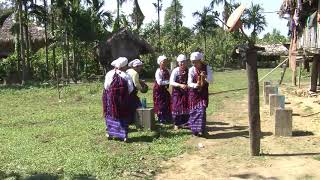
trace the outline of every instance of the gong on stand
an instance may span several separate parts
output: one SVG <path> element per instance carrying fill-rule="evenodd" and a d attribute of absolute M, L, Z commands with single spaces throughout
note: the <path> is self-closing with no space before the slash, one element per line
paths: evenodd
<path fill-rule="evenodd" d="M 252 156 L 260 156 L 260 146 L 261 130 L 260 119 L 259 96 L 259 85 L 258 81 L 257 62 L 257 49 L 254 45 L 254 43 L 244 32 L 242 28 L 242 24 L 240 18 L 243 14 L 245 9 L 245 5 L 240 5 L 229 17 L 226 24 L 228 32 L 233 32 L 240 29 L 243 36 L 247 39 L 248 43 L 245 45 L 241 45 L 239 52 L 244 59 L 246 63 L 246 67 L 248 82 L 248 109 L 249 125 L 250 147 L 250 152 Z"/>

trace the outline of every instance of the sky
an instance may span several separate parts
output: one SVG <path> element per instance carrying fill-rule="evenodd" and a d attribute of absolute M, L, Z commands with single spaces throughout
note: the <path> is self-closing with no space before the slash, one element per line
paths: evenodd
<path fill-rule="evenodd" d="M 209 6 L 211 0 L 180 0 L 183 7 L 183 13 L 184 17 L 183 22 L 184 26 L 192 28 L 195 23 L 196 19 L 192 15 L 193 12 L 198 11 L 202 11 L 203 7 Z M 275 28 L 281 32 L 281 34 L 286 36 L 288 31 L 287 24 L 287 20 L 279 18 L 278 13 L 264 13 L 267 22 L 267 26 L 263 32 L 259 36 L 261 37 L 268 32 L 272 32 L 273 28 Z M 142 11 L 145 15 L 144 24 L 148 23 L 152 21 L 157 21 L 157 13 L 155 8 L 152 3 L 157 2 L 157 0 L 139 0 L 139 4 Z M 235 0 L 235 2 L 245 3 L 248 7 L 252 1 L 256 4 L 260 4 L 264 8 L 264 12 L 271 12 L 278 11 L 283 0 Z M 116 14 L 116 10 L 117 6 L 116 4 L 116 0 L 105 0 L 105 4 L 104 9 Z M 132 11 L 133 4 L 133 0 L 127 0 L 127 2 L 123 5 L 121 11 L 125 14 L 129 15 Z M 164 10 L 171 4 L 172 0 L 162 0 L 163 4 L 163 8 L 161 12 L 161 24 L 163 24 L 164 14 Z M 223 10 L 222 5 L 215 8 L 219 13 Z M 247 30 L 246 33 L 250 33 Z"/>

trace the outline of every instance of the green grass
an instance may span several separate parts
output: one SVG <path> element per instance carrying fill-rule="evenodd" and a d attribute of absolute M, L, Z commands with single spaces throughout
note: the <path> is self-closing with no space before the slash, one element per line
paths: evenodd
<path fill-rule="evenodd" d="M 0 87 L 0 180 L 9 177 L 16 179 L 22 178 L 33 179 L 52 179 L 56 178 L 67 179 L 119 179 L 152 178 L 153 174 L 158 171 L 161 161 L 183 153 L 191 149 L 185 143 L 191 135 L 187 130 L 177 132 L 172 131 L 172 127 L 168 126 L 156 132 L 142 131 L 131 126 L 129 136 L 131 143 L 124 143 L 117 141 L 108 141 L 105 137 L 105 125 L 101 110 L 101 101 L 102 83 L 98 83 L 83 84 L 66 86 L 63 91 L 61 101 L 57 97 L 57 91 L 54 87 L 46 86 L 6 87 Z M 214 83 L 210 87 L 210 92 L 215 94 L 210 96 L 210 104 L 208 110 L 209 115 L 222 110 L 224 100 L 239 100 L 246 95 L 247 90 L 234 90 L 247 87 L 246 71 L 242 70 L 235 71 L 218 72 L 214 73 Z M 149 82 L 150 91 L 146 94 L 148 105 L 152 106 L 152 86 Z M 276 71 L 272 76 L 271 80 L 276 80 L 280 78 L 280 72 Z M 266 74 L 269 70 L 261 70 L 260 75 Z M 284 80 L 290 80 L 289 72 Z"/>

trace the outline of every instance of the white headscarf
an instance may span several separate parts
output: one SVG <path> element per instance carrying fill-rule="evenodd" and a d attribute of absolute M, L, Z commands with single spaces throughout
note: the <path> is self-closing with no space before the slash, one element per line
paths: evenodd
<path fill-rule="evenodd" d="M 160 64 L 161 62 L 167 59 L 168 58 L 164 55 L 162 55 L 158 57 L 157 62 L 160 66 Z"/>
<path fill-rule="evenodd" d="M 181 62 L 186 60 L 186 56 L 182 54 L 180 54 L 177 58 L 177 62 Z"/>
<path fill-rule="evenodd" d="M 137 59 L 135 59 L 129 63 L 128 66 L 131 67 L 136 67 L 144 64 L 141 60 Z"/>
<path fill-rule="evenodd" d="M 193 61 L 198 60 L 202 60 L 203 56 L 203 54 L 199 52 L 193 52 L 192 54 L 191 52 L 190 60 Z"/>
<path fill-rule="evenodd" d="M 115 60 L 110 64 L 113 66 L 117 68 L 121 68 L 126 66 L 128 63 L 128 59 L 125 57 L 119 57 L 119 58 Z"/>

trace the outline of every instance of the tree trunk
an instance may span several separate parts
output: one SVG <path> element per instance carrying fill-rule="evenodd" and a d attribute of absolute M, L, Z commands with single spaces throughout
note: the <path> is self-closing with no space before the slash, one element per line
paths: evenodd
<path fill-rule="evenodd" d="M 76 41 L 74 36 L 73 35 L 72 42 L 73 40 L 72 45 L 72 51 L 73 67 L 73 79 L 75 83 L 77 83 L 78 77 L 77 66 L 78 66 L 76 54 Z"/>
<path fill-rule="evenodd" d="M 257 54 L 256 50 L 250 48 L 247 52 L 246 67 L 247 71 L 248 83 L 248 104 L 249 126 L 250 146 L 251 154 L 252 156 L 256 156 L 260 155 L 260 138 L 261 132 L 260 121 L 259 100 L 259 85 L 258 81 L 257 64 Z"/>
<path fill-rule="evenodd" d="M 177 47 L 178 41 L 177 40 L 178 36 L 177 38 L 178 34 L 178 25 L 177 18 L 178 20 L 177 13 L 177 0 L 175 0 L 174 11 L 175 9 L 175 33 L 174 31 L 175 37 L 174 36 L 175 42 L 175 53 L 177 53 L 178 49 L 177 51 Z"/>
<path fill-rule="evenodd" d="M 317 83 L 319 70 L 318 68 L 319 64 L 320 56 L 319 54 L 317 54 L 313 56 L 312 70 L 311 75 L 311 86 L 310 91 L 315 92 L 317 92 Z"/>
<path fill-rule="evenodd" d="M 22 69 L 22 79 L 21 84 L 24 85 L 26 81 L 26 70 L 25 53 L 25 48 L 24 44 L 25 46 L 24 36 L 23 29 L 24 31 L 23 25 L 22 8 L 22 0 L 17 1 L 19 2 L 19 23 L 20 43 L 21 41 L 20 45 L 21 45 L 20 49 L 21 53 Z"/>
<path fill-rule="evenodd" d="M 45 19 L 44 23 L 45 33 L 45 54 L 46 64 L 46 68 L 47 78 L 50 78 L 49 64 L 48 55 L 48 37 L 47 30 L 48 32 L 47 28 L 48 24 L 47 5 L 47 1 L 45 0 L 43 0 L 45 13 Z"/>
<path fill-rule="evenodd" d="M 158 52 L 161 52 L 161 34 L 160 19 L 160 0 L 157 1 L 157 6 L 158 20 Z"/>
<path fill-rule="evenodd" d="M 17 30 L 15 34 L 15 51 L 17 55 L 17 71 L 19 78 L 20 81 L 21 79 L 21 53 L 20 48 L 21 44 L 20 39 L 20 35 L 19 31 L 21 30 L 15 29 Z M 19 4 L 17 1 L 15 4 L 15 17 L 14 17 L 16 22 L 19 22 Z"/>
<path fill-rule="evenodd" d="M 56 46 L 55 43 L 56 45 L 55 36 L 55 23 L 54 12 L 55 14 L 54 7 L 55 9 L 54 4 L 54 0 L 51 0 L 51 7 L 52 5 L 51 14 L 51 31 L 52 37 L 54 40 L 53 42 L 54 44 L 52 48 L 52 60 L 53 64 L 54 78 L 57 79 L 58 75 L 57 77 L 57 72 L 56 57 L 55 50 Z"/>
<path fill-rule="evenodd" d="M 24 25 L 25 41 L 26 57 L 25 55 L 26 63 L 26 76 L 27 74 L 26 79 L 29 80 L 30 80 L 31 76 L 31 69 L 30 52 L 30 39 L 28 27 L 28 12 L 27 1 L 24 1 L 24 21 L 25 19 Z"/>
<path fill-rule="evenodd" d="M 117 0 L 117 18 L 115 24 L 116 22 L 116 27 L 119 28 L 120 28 L 120 0 Z"/>
<path fill-rule="evenodd" d="M 69 40 L 68 29 L 65 34 L 65 49 L 66 57 L 65 64 L 66 72 L 65 76 L 66 74 L 66 80 L 68 84 L 70 79 L 69 73 L 70 63 L 69 65 L 70 61 L 70 52 L 69 47 L 70 45 Z"/>
<path fill-rule="evenodd" d="M 204 60 L 206 60 L 206 56 L 207 44 L 206 31 L 204 34 Z"/>

